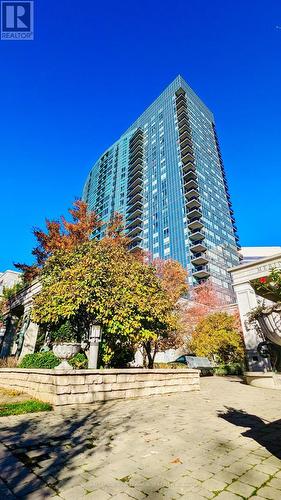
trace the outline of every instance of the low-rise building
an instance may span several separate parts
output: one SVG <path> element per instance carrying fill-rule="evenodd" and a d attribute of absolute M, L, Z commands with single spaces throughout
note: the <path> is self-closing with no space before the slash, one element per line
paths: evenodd
<path fill-rule="evenodd" d="M 5 288 L 9 288 L 13 286 L 18 282 L 20 281 L 21 277 L 21 273 L 16 271 L 11 270 L 7 270 L 1 273 L 0 274 L 0 295 L 2 295 L 4 287 Z"/>
<path fill-rule="evenodd" d="M 243 264 L 247 263 L 254 262 L 260 259 L 270 257 L 279 253 L 281 253 L 281 246 L 267 246 L 265 247 L 242 247 L 240 251 L 241 255 L 242 255 L 243 259 L 241 263 Z"/>

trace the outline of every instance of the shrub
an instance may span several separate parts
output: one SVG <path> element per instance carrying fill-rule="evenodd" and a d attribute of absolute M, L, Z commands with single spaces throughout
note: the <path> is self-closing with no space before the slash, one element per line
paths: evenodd
<path fill-rule="evenodd" d="M 69 320 L 67 320 L 58 327 L 53 329 L 54 330 L 51 329 L 50 333 L 52 341 L 58 343 L 64 342 L 66 343 L 75 342 L 77 341 L 77 337 L 74 331 L 74 329 L 72 325 Z"/>
<path fill-rule="evenodd" d="M 85 354 L 81 353 L 78 353 L 69 360 L 69 362 L 73 367 L 75 369 L 87 369 L 88 367 L 88 359 Z"/>
<path fill-rule="evenodd" d="M 226 369 L 225 365 L 221 365 L 216 368 L 215 369 L 215 375 L 220 376 L 224 376 L 228 375 L 227 368 Z"/>
<path fill-rule="evenodd" d="M 46 352 L 38 353 L 31 354 L 28 354 L 24 356 L 19 365 L 19 368 L 39 368 L 52 369 L 56 367 L 60 362 L 60 360 L 50 351 Z"/>
<path fill-rule="evenodd" d="M 180 369 L 187 368 L 187 366 L 185 364 L 181 363 L 154 363 L 154 368 L 159 369 L 166 369 L 164 368 L 171 369 Z"/>
<path fill-rule="evenodd" d="M 48 351 L 46 352 L 30 354 L 25 355 L 22 360 L 18 366 L 20 368 L 27 368 L 34 369 L 39 368 L 48 369 L 52 369 L 60 364 L 60 360 L 54 355 L 52 351 Z M 79 353 L 68 360 L 71 365 L 76 369 L 86 369 L 88 366 L 88 360 L 85 354 Z"/>
<path fill-rule="evenodd" d="M 14 356 L 8 356 L 10 357 L 0 359 L 0 368 L 12 368 L 17 367 L 18 361 L 18 359 Z"/>
<path fill-rule="evenodd" d="M 197 355 L 195 356 L 202 356 L 217 360 L 222 363 L 230 363 L 237 362 L 243 359 L 244 355 L 244 346 L 241 334 L 237 326 L 237 320 L 234 316 L 224 312 L 216 312 L 208 315 L 198 323 L 192 335 L 191 341 L 189 343 L 189 349 Z"/>
<path fill-rule="evenodd" d="M 234 375 L 242 375 L 244 370 L 244 367 L 242 363 L 222 363 L 215 368 L 215 374 L 219 376 Z"/>

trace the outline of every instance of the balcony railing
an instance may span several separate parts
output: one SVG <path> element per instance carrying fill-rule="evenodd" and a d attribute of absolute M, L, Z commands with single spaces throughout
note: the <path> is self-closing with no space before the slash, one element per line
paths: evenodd
<path fill-rule="evenodd" d="M 198 266 L 205 265 L 208 261 L 207 255 L 203 253 L 197 253 L 199 254 L 195 254 L 193 258 L 191 258 L 191 262 L 194 266 Z"/>
<path fill-rule="evenodd" d="M 197 197 L 198 199 L 199 195 L 199 191 L 193 188 L 185 192 L 185 195 L 187 199 L 192 199 L 190 198 Z"/>
<path fill-rule="evenodd" d="M 190 248 L 191 252 L 195 254 L 204 252 L 208 249 L 207 248 L 201 241 L 195 241 Z"/>
<path fill-rule="evenodd" d="M 186 204 L 186 207 L 189 209 L 195 208 L 199 208 L 201 205 L 198 199 L 198 197 L 193 196 L 195 197 L 191 197 Z"/>
<path fill-rule="evenodd" d="M 203 226 L 202 222 L 201 222 L 200 218 L 196 218 L 194 219 L 188 224 L 188 228 L 192 230 L 197 229 L 201 229 Z"/>
<path fill-rule="evenodd" d="M 197 189 L 198 187 L 198 185 L 196 181 L 195 180 L 191 180 L 189 181 L 184 184 L 185 192 L 186 192 L 193 188 L 193 189 Z"/>
<path fill-rule="evenodd" d="M 197 209 L 190 209 L 192 210 L 188 210 L 187 215 L 190 221 L 194 219 L 195 217 L 196 219 L 202 217 L 202 213 L 201 210 Z"/>
<path fill-rule="evenodd" d="M 205 237 L 204 231 L 202 229 L 200 230 L 196 230 L 196 229 L 192 231 L 189 236 L 191 240 L 198 241 L 202 241 Z"/>
<path fill-rule="evenodd" d="M 192 275 L 197 278 L 207 278 L 210 274 L 210 272 L 207 266 L 201 266 L 192 270 Z"/>

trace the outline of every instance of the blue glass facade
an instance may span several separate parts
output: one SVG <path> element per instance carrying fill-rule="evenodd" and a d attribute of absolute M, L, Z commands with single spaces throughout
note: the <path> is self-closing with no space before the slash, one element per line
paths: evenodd
<path fill-rule="evenodd" d="M 233 301 L 234 297 L 230 277 L 226 269 L 239 264 L 238 247 L 238 239 L 223 165 L 216 132 L 213 115 L 187 84 L 179 75 L 132 125 L 99 159 L 93 167 L 86 181 L 83 192 L 83 198 L 91 209 L 96 211 L 105 223 L 116 212 L 123 214 L 132 248 L 140 247 L 146 251 L 154 258 L 171 258 L 179 261 L 188 271 L 190 286 L 208 279 L 218 286 L 228 301 Z"/>

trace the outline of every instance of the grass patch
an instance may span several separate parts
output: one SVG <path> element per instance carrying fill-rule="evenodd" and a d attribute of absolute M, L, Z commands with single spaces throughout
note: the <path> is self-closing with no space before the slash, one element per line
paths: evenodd
<path fill-rule="evenodd" d="M 52 406 L 48 403 L 43 402 L 36 400 L 28 400 L 23 402 L 3 404 L 0 403 L 0 417 L 3 416 L 16 415 L 44 411 L 48 411 L 52 410 Z"/>

